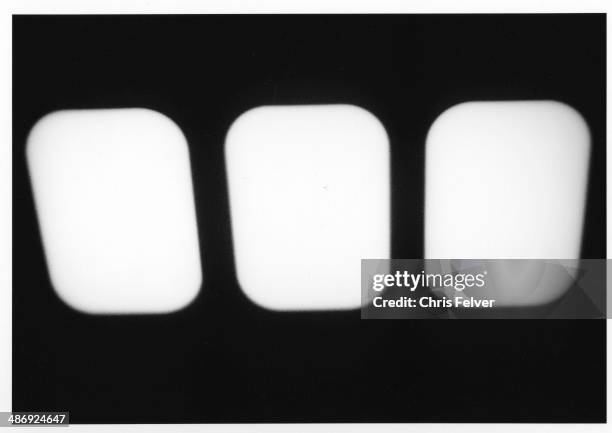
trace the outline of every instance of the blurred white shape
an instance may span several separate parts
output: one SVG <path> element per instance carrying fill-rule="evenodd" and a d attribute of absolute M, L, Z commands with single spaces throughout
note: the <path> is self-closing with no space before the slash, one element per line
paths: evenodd
<path fill-rule="evenodd" d="M 571 107 L 555 101 L 512 101 L 508 102 L 470 102 L 457 105 L 447 110 L 434 122 L 427 137 L 426 154 L 425 257 L 430 259 L 578 259 L 580 255 L 590 152 L 590 133 L 581 115 Z M 547 277 L 543 263 L 499 262 L 492 265 L 489 277 L 498 289 L 499 304 L 507 306 L 543 304 L 558 297 L 566 291 L 571 281 L 571 276 L 554 274 Z"/>
<path fill-rule="evenodd" d="M 86 313 L 162 313 L 174 311 L 187 305 L 198 293 L 202 280 L 197 228 L 188 148 L 186 139 L 177 125 L 160 113 L 145 109 L 97 109 L 57 111 L 45 116 L 32 129 L 27 142 L 27 158 L 50 277 L 57 294 L 71 307 Z"/>
<path fill-rule="evenodd" d="M 369 112 L 352 105 L 314 105 L 310 106 L 269 106 L 252 109 L 239 117 L 231 127 L 226 140 L 226 155 L 237 278 L 242 289 L 253 302 L 265 308 L 275 310 L 325 310 L 357 308 L 361 305 L 360 286 L 360 259 L 365 258 L 390 258 L 390 161 L 388 137 L 382 124 Z"/>

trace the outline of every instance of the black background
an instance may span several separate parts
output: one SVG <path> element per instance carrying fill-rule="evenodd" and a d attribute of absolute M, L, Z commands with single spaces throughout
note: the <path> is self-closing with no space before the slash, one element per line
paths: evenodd
<path fill-rule="evenodd" d="M 224 135 L 235 117 L 256 105 L 347 103 L 367 108 L 383 122 L 390 136 L 392 151 L 392 256 L 399 259 L 423 257 L 424 140 L 429 126 L 442 111 L 457 103 L 472 100 L 556 99 L 574 106 L 587 119 L 593 138 L 591 173 L 582 258 L 605 258 L 605 15 L 523 15 L 371 16 L 132 16 L 14 17 L 13 105 L 14 109 L 13 214 L 14 285 L 13 304 L 13 410 L 69 410 L 74 423 L 122 422 L 284 422 L 517 421 L 600 422 L 605 420 L 605 320 L 413 320 L 361 321 L 358 312 L 274 313 L 256 307 L 243 296 L 235 279 L 223 154 Z M 168 115 L 183 129 L 190 146 L 205 284 L 195 302 L 177 314 L 144 316 L 91 316 L 69 309 L 53 293 L 45 265 L 24 156 L 26 135 L 37 119 L 55 109 L 145 106 Z"/>

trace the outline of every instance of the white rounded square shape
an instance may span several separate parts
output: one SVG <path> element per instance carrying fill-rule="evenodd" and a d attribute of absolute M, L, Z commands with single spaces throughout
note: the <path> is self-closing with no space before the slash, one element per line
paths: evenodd
<path fill-rule="evenodd" d="M 231 210 L 232 228 L 237 277 L 242 290 L 255 303 L 270 310 L 333 310 L 357 308 L 361 306 L 360 272 L 361 258 L 390 258 L 390 169 L 388 137 L 382 124 L 368 111 L 352 105 L 309 105 L 303 106 L 266 106 L 253 109 L 240 116 L 232 125 L 227 135 L 225 148 Z"/>
<path fill-rule="evenodd" d="M 508 101 L 504 102 L 467 102 L 452 107 L 439 116 L 431 127 L 427 138 L 426 151 L 425 256 L 429 259 L 576 259 L 580 258 L 590 152 L 590 133 L 582 116 L 570 106 L 554 101 Z M 498 294 L 504 305 L 535 305 L 550 301 L 564 292 L 569 285 L 505 284 L 505 293 Z M 522 293 L 528 286 L 537 287 L 538 293 Z M 514 269 L 507 274 L 519 275 L 520 270 Z"/>
<path fill-rule="evenodd" d="M 166 116 L 148 109 L 114 109 L 67 110 L 50 113 L 36 123 L 28 137 L 26 154 L 47 263 L 52 284 L 59 297 L 70 306 L 81 312 L 107 314 L 140 313 L 168 313 L 184 307 L 198 294 L 202 281 L 199 246 L 188 147 L 181 129 Z"/>

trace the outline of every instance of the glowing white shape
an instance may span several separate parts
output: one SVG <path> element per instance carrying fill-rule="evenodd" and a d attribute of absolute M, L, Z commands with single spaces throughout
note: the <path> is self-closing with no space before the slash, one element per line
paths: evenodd
<path fill-rule="evenodd" d="M 470 102 L 457 105 L 444 112 L 433 124 L 427 137 L 426 158 L 425 257 L 433 259 L 577 259 L 580 255 L 590 147 L 589 129 L 580 114 L 567 105 L 552 101 Z M 540 282 L 532 285 L 510 281 L 510 274 L 519 281 L 519 270 L 500 270 L 490 277 L 498 279 L 502 292 L 499 299 L 505 305 L 533 305 L 547 302 L 559 296 L 568 288 L 568 284 L 558 284 L 559 276 L 543 277 L 537 272 Z M 532 270 L 522 269 L 522 275 L 527 275 Z"/>
<path fill-rule="evenodd" d="M 235 257 L 238 281 L 245 294 L 258 305 L 273 310 L 312 310 L 357 308 L 361 305 L 360 286 L 360 259 L 365 258 L 388 258 L 390 251 L 390 206 L 389 145 L 385 129 L 373 115 L 363 109 L 349 105 L 270 106 L 253 109 L 240 116 L 231 127 L 226 140 L 226 155 Z"/>
<path fill-rule="evenodd" d="M 30 133 L 27 145 L 27 157 L 46 257 L 52 284 L 60 298 L 73 308 L 88 313 L 157 313 L 170 312 L 186 306 L 198 293 L 202 280 L 198 239 L 188 148 L 184 135 L 176 124 L 160 113 L 145 109 L 106 109 L 102 110 L 71 110 L 54 112 L 40 119 Z"/>

